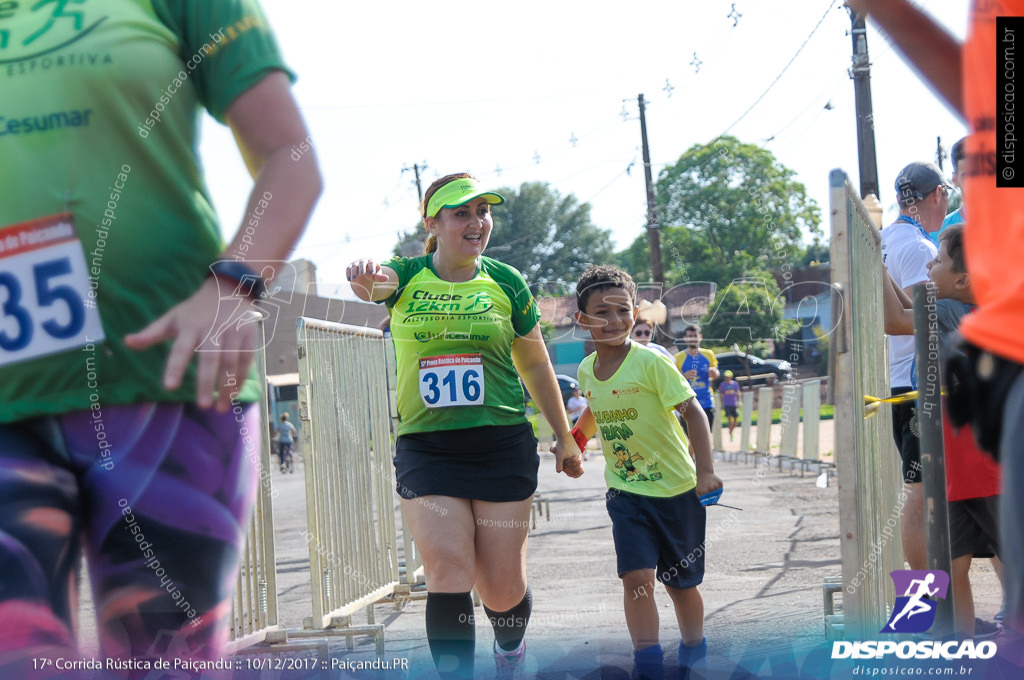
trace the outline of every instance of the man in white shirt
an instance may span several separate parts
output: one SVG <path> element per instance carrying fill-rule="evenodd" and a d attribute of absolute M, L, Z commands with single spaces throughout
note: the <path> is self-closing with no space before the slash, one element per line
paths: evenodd
<path fill-rule="evenodd" d="M 908 165 L 897 175 L 896 186 L 900 213 L 896 221 L 881 231 L 881 246 L 883 261 L 894 283 L 910 295 L 914 286 L 928 280 L 928 263 L 935 258 L 937 249 L 928 235 L 941 229 L 946 212 L 950 187 L 942 177 L 940 170 L 932 164 L 916 162 Z M 926 569 L 923 493 L 921 485 L 920 441 L 911 422 L 917 417 L 914 402 L 892 405 L 894 438 L 902 460 L 906 499 L 901 518 L 903 550 L 911 569 Z M 911 391 L 911 369 L 914 357 L 914 336 L 890 336 L 889 344 L 890 389 L 893 396 Z"/>
<path fill-rule="evenodd" d="M 576 422 L 586 409 L 588 405 L 587 399 L 583 397 L 580 388 L 574 388 L 573 395 L 567 400 L 567 413 L 574 426 Z"/>

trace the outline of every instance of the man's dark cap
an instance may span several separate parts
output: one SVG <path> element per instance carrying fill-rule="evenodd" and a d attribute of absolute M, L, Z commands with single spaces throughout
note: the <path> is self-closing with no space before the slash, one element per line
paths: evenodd
<path fill-rule="evenodd" d="M 913 198 L 920 200 L 935 190 L 938 186 L 945 186 L 952 190 L 952 186 L 943 179 L 941 172 L 937 166 L 931 163 L 919 162 L 914 162 L 902 169 L 896 179 L 895 188 L 898 195 L 901 199 Z"/>

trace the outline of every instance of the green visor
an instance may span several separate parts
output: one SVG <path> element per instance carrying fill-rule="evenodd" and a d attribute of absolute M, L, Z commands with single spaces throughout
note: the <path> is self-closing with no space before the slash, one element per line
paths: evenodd
<path fill-rule="evenodd" d="M 446 184 L 436 191 L 429 201 L 426 213 L 426 217 L 435 217 L 442 208 L 452 208 L 461 206 L 477 198 L 482 197 L 486 198 L 487 202 L 492 205 L 504 203 L 504 198 L 499 194 L 481 189 L 478 183 L 473 178 L 459 178 Z"/>

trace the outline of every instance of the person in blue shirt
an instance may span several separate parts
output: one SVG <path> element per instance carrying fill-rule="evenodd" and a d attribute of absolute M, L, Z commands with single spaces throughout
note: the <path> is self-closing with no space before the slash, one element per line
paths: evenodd
<path fill-rule="evenodd" d="M 294 446 L 294 436 L 296 432 L 296 427 L 290 422 L 288 413 L 283 413 L 280 417 L 280 424 L 278 427 L 278 435 L 279 433 L 278 443 L 280 462 L 280 467 L 282 472 L 286 470 L 286 448 L 288 449 L 289 455 Z"/>
<path fill-rule="evenodd" d="M 700 347 L 703 338 L 700 326 L 696 324 L 690 324 L 684 329 L 682 341 L 685 346 L 684 350 L 678 353 L 675 357 L 676 366 L 688 381 L 695 392 L 698 402 L 706 414 L 709 423 L 713 423 L 714 409 L 714 403 L 711 390 L 711 383 L 719 377 L 718 362 L 714 353 Z"/>
<path fill-rule="evenodd" d="M 965 143 L 967 138 L 963 137 L 954 144 L 950 154 L 953 167 L 952 183 L 963 195 L 963 190 L 961 181 L 966 175 L 967 169 Z M 962 199 L 960 207 L 946 215 L 939 230 L 929 236 L 937 245 L 939 236 L 949 227 L 958 224 L 963 224 L 966 220 L 964 214 L 964 202 Z"/>

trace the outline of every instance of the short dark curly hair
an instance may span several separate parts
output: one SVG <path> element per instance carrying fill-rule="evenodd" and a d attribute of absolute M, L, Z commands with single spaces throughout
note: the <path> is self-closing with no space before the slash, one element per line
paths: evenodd
<path fill-rule="evenodd" d="M 939 234 L 938 239 L 940 243 L 945 243 L 947 247 L 947 252 L 951 260 L 951 272 L 959 274 L 966 273 L 963 240 L 964 223 L 960 223 L 946 228 Z"/>
<path fill-rule="evenodd" d="M 636 295 L 636 284 L 628 273 L 616 267 L 609 265 L 596 265 L 590 267 L 581 275 L 576 287 L 577 308 L 584 313 L 591 295 L 605 288 L 619 288 L 629 295 L 631 302 L 635 305 Z"/>
<path fill-rule="evenodd" d="M 963 137 L 953 144 L 951 151 L 951 160 L 953 164 L 953 174 L 955 175 L 958 170 L 958 163 L 966 158 L 966 148 L 965 148 L 967 137 Z"/>

